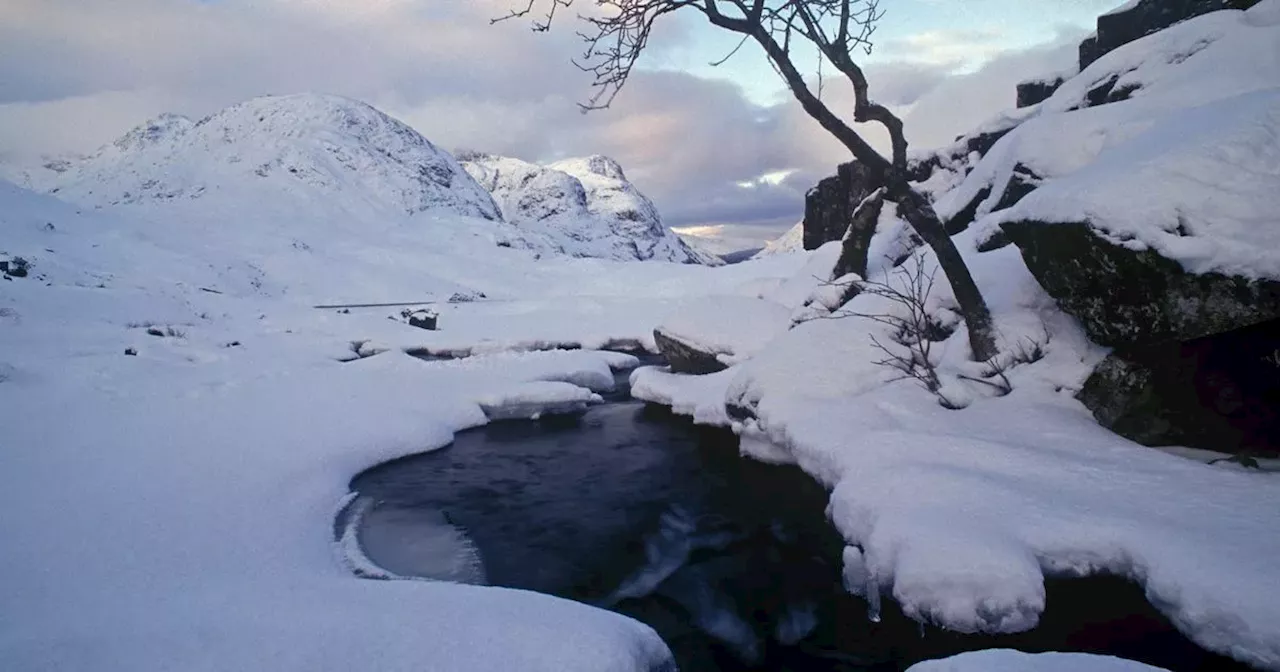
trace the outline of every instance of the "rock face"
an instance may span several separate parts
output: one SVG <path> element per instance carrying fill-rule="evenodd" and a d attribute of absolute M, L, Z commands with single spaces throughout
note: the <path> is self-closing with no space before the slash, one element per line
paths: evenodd
<path fill-rule="evenodd" d="M 654 204 L 630 182 L 617 162 L 602 156 L 566 160 L 544 166 L 506 157 L 469 152 L 460 154 L 463 166 L 496 200 L 505 219 L 527 234 L 526 245 L 539 249 L 549 247 L 554 251 L 572 256 L 628 260 L 651 260 L 718 265 L 721 261 L 712 255 L 694 250 L 664 225 Z"/>
<path fill-rule="evenodd" d="M 725 364 L 718 360 L 715 354 L 700 349 L 696 346 L 666 332 L 662 328 L 654 329 L 655 343 L 663 356 L 667 359 L 672 372 L 695 375 L 700 375 L 718 372 L 728 368 Z"/>
<path fill-rule="evenodd" d="M 813 250 L 829 242 L 842 240 L 858 205 L 883 185 L 883 177 L 863 164 L 855 161 L 840 165 L 835 176 L 825 178 L 806 194 L 803 227 L 803 246 L 805 250 Z"/>

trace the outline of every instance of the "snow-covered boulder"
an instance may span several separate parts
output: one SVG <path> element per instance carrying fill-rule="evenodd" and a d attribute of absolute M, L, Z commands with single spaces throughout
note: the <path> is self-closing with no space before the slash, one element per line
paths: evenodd
<path fill-rule="evenodd" d="M 791 309 L 779 303 L 747 296 L 720 296 L 692 301 L 667 318 L 654 331 L 655 342 L 670 364 L 673 372 L 696 374 L 713 373 L 748 358 L 762 348 L 775 336 L 787 330 L 791 324 Z"/>
<path fill-rule="evenodd" d="M 534 249 L 544 249 L 573 256 L 629 260 L 652 260 L 719 265 L 718 258 L 695 251 L 664 226 L 654 204 L 627 180 L 620 166 L 614 160 L 599 156 L 562 161 L 550 166 L 542 166 L 517 159 L 471 152 L 460 154 L 464 168 L 497 200 L 505 219 L 528 234 L 523 243 Z"/>
<path fill-rule="evenodd" d="M 176 115 L 164 115 L 143 124 L 81 162 L 74 162 L 52 181 L 53 191 L 63 198 L 97 206 L 199 199 L 261 199 L 264 194 L 294 196 L 300 200 L 345 201 L 407 214 L 437 209 L 488 219 L 501 218 L 494 202 L 448 153 L 437 148 L 414 129 L 362 102 L 331 95 L 300 94 L 257 98 L 227 108 L 196 122 Z"/>

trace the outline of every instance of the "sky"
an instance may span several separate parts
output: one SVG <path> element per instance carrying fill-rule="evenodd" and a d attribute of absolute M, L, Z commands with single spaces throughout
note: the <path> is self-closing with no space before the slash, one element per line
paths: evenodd
<path fill-rule="evenodd" d="M 731 51 L 737 41 L 707 25 L 698 13 L 684 10 L 662 18 L 632 79 L 610 108 L 581 115 L 576 104 L 590 97 L 590 79 L 570 62 L 581 50 L 574 13 L 562 12 L 550 32 L 534 33 L 526 22 L 489 23 L 524 0 L 5 0 L 0 3 L 0 160 L 23 163 L 43 154 L 88 153 L 157 114 L 171 112 L 199 117 L 253 96 L 314 91 L 357 97 L 407 122 L 443 148 L 477 150 L 535 161 L 598 153 L 616 158 L 636 185 L 654 200 L 668 225 L 720 236 L 743 246 L 773 237 L 802 218 L 804 192 L 850 156 L 799 109 L 761 54 L 747 45 L 720 68 L 709 65 Z M 1017 81 L 1070 67 L 1080 38 L 1091 30 L 1094 19 L 1120 0 L 880 0 L 884 12 L 865 63 L 873 97 L 902 115 L 913 149 L 941 146 L 1013 104 Z M 850 93 L 829 79 L 823 95 L 835 108 L 847 111 Z M 813 58 L 799 58 L 811 75 Z"/>

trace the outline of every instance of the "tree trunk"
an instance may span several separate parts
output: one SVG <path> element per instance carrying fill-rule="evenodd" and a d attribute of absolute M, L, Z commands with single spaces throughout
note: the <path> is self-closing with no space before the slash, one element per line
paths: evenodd
<path fill-rule="evenodd" d="M 888 190 L 891 196 L 899 205 L 899 213 L 932 249 L 951 286 L 962 316 L 965 321 L 974 361 L 986 361 L 997 355 L 993 323 L 988 307 L 967 266 L 944 227 L 926 198 L 915 190 L 902 178 Z"/>

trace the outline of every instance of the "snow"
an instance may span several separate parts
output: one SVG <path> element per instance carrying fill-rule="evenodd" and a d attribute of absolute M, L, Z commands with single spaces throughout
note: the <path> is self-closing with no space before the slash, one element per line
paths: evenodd
<path fill-rule="evenodd" d="M 1280 279 L 1280 226 L 1276 226 L 1274 213 L 1280 209 L 1280 189 L 1275 188 L 1280 164 L 1280 85 L 1272 90 L 1239 96 L 1167 115 L 1136 137 L 1103 150 L 1088 167 L 1048 183 L 988 223 L 1026 220 L 1053 223 L 1086 221 L 1101 236 L 1133 249 L 1153 249 L 1163 256 L 1178 261 L 1193 274 L 1214 272 L 1251 278 Z"/>
<path fill-rule="evenodd" d="M 271 211 L 294 204 L 288 189 L 263 203 L 204 198 L 225 220 L 166 202 L 82 207 L 0 182 L 0 253 L 31 258 L 31 276 L 0 283 L 0 421 L 5 449 L 0 461 L 0 603 L 23 616 L 0 625 L 0 657 L 14 669 L 213 669 L 345 670 L 371 666 L 389 670 L 653 670 L 669 664 L 668 648 L 650 629 L 620 615 L 534 593 L 438 582 L 358 580 L 351 573 L 396 578 L 363 558 L 357 539 L 333 531 L 335 510 L 359 508 L 346 498 L 349 478 L 382 461 L 447 445 L 455 432 L 499 418 L 578 409 L 612 387 L 612 371 L 635 367 L 634 356 L 586 350 L 517 351 L 626 342 L 650 345 L 657 319 L 702 293 L 749 293 L 758 279 L 793 276 L 807 261 L 803 254 L 715 269 L 694 265 L 535 258 L 526 251 L 497 247 L 472 232 L 502 224 L 441 210 L 399 220 L 433 226 L 419 235 L 368 216 L 352 226 L 304 208 L 287 220 L 273 220 Z M 312 305 L 333 300 L 373 301 L 427 299 L 441 313 L 441 331 L 414 329 L 399 320 L 399 307 L 316 310 Z M 419 347 L 463 350 L 476 356 L 456 361 L 421 361 L 402 352 Z M 448 304 L 453 292 L 493 298 Z M 306 237 L 310 251 L 281 243 Z"/>
<path fill-rule="evenodd" d="M 728 385 L 733 379 L 733 372 L 729 370 L 702 376 L 688 376 L 670 373 L 666 367 L 641 367 L 631 374 L 631 395 L 635 398 L 667 406 L 677 413 L 691 417 L 699 424 L 719 426 L 728 426 L 732 423 L 725 409 L 724 401 Z"/>
<path fill-rule="evenodd" d="M 986 650 L 965 653 L 946 659 L 921 662 L 909 668 L 909 672 L 1157 672 L 1163 669 L 1132 661 L 1112 657 L 1078 653 L 1062 653 L 1056 652 L 1033 654 L 1010 650 Z"/>
<path fill-rule="evenodd" d="M 785 331 L 790 325 L 790 311 L 786 306 L 767 300 L 741 296 L 728 295 L 707 297 L 686 303 L 682 308 L 664 319 L 658 328 L 668 335 L 695 346 L 700 350 L 714 355 L 721 363 L 730 364 L 743 360 L 761 349 L 775 336 Z"/>

